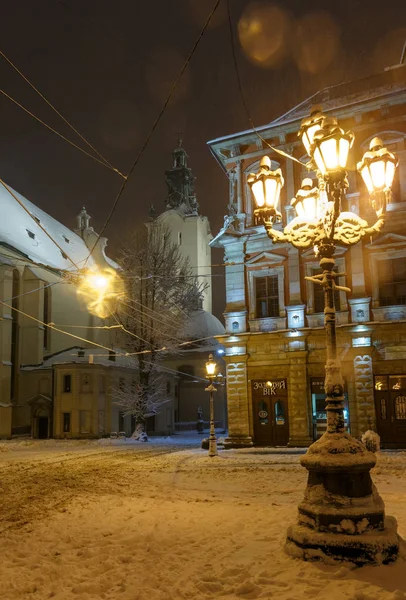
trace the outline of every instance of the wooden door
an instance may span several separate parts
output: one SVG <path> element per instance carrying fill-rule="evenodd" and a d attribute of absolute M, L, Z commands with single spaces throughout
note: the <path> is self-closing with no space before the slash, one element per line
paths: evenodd
<path fill-rule="evenodd" d="M 375 402 L 377 422 L 377 429 L 383 447 L 395 447 L 399 448 L 406 447 L 406 376 L 375 376 Z"/>
<path fill-rule="evenodd" d="M 286 446 L 289 439 L 288 408 L 286 380 L 253 380 L 252 385 L 253 411 L 254 441 L 257 446 Z"/>

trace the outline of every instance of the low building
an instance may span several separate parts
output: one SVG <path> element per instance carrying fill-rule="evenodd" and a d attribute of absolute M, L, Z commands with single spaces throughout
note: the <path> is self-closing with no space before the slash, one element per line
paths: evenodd
<path fill-rule="evenodd" d="M 319 266 L 312 250 L 301 252 L 289 245 L 274 245 L 267 236 L 264 227 L 255 225 L 251 195 L 247 182 L 248 173 L 258 171 L 261 158 L 266 155 L 272 160 L 272 169 L 282 168 L 285 183 L 280 200 L 284 210 L 282 227 L 293 218 L 290 201 L 300 187 L 302 179 L 310 175 L 304 165 L 308 159 L 298 135 L 301 120 L 309 115 L 313 106 L 321 104 L 324 113 L 337 117 L 342 128 L 354 131 L 356 138 L 348 171 L 349 187 L 347 195 L 348 210 L 368 219 L 371 215 L 367 192 L 355 168 L 373 137 L 380 137 L 386 147 L 397 155 L 399 162 L 384 230 L 375 239 L 366 239 L 352 248 L 337 247 L 336 260 L 340 274 L 339 283 L 353 290 L 348 296 L 342 291 L 336 293 L 338 343 L 346 387 L 346 424 L 354 436 L 360 436 L 366 429 L 377 429 L 384 446 L 406 447 L 406 74 L 406 65 L 402 64 L 370 77 L 324 89 L 267 125 L 209 141 L 209 148 L 229 179 L 228 212 L 222 230 L 212 239 L 211 246 L 224 248 L 226 267 L 226 335 L 218 338 L 226 348 L 229 437 L 226 442 L 229 446 L 260 445 L 307 446 L 326 429 L 323 386 L 325 357 L 324 310 L 323 290 L 304 278 L 318 273 Z M 283 151 L 299 160 L 300 164 L 271 150 L 268 145 Z"/>

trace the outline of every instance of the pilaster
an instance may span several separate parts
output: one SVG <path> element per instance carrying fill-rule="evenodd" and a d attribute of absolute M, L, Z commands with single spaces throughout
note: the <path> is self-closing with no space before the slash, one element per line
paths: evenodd
<path fill-rule="evenodd" d="M 353 349 L 354 378 L 355 394 L 355 407 L 350 408 L 350 416 L 351 432 L 354 437 L 360 437 L 367 429 L 372 429 L 376 430 L 376 421 L 374 399 L 373 372 L 372 348 L 364 347 L 359 349 Z"/>
<path fill-rule="evenodd" d="M 313 441 L 310 435 L 309 414 L 309 391 L 307 383 L 307 351 L 292 352 L 290 357 L 288 389 L 289 395 L 288 399 L 289 411 L 289 440 L 288 445 L 291 447 L 308 447 Z"/>
<path fill-rule="evenodd" d="M 247 366 L 248 354 L 240 354 L 235 356 L 231 355 L 225 357 L 227 374 L 227 397 L 228 419 L 229 426 L 228 435 L 224 443 L 225 448 L 242 447 L 252 446 L 253 444 L 250 434 L 249 423 L 249 409 L 247 379 Z"/>

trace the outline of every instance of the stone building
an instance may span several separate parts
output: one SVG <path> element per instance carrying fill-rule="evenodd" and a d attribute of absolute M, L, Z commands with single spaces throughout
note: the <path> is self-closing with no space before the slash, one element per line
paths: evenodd
<path fill-rule="evenodd" d="M 247 182 L 248 173 L 258 171 L 260 158 L 267 154 L 272 162 L 272 169 L 281 167 L 285 181 L 281 196 L 284 227 L 292 218 L 291 199 L 300 187 L 302 179 L 309 176 L 305 167 L 272 151 L 262 139 L 305 163 L 308 159 L 298 135 L 301 120 L 309 115 L 314 105 L 321 105 L 323 112 L 338 118 L 341 128 L 353 130 L 356 136 L 348 170 L 347 209 L 367 218 L 371 216 L 366 189 L 355 168 L 372 138 L 379 135 L 388 149 L 396 153 L 399 162 L 384 230 L 375 239 L 367 239 L 349 249 L 337 247 L 336 255 L 341 284 L 353 290 L 348 296 L 341 291 L 336 294 L 338 342 L 345 382 L 347 426 L 355 437 L 369 429 L 377 429 L 384 446 L 406 447 L 406 71 L 406 64 L 395 66 L 375 75 L 324 89 L 258 130 L 248 130 L 209 141 L 209 148 L 229 179 L 228 211 L 222 230 L 212 239 L 211 246 L 224 248 L 226 266 L 226 335 L 219 338 L 226 348 L 229 446 L 252 445 L 307 446 L 324 431 L 326 422 L 323 389 L 325 350 L 323 323 L 323 291 L 304 279 L 306 275 L 317 274 L 319 265 L 312 250 L 301 252 L 289 245 L 273 245 L 262 226 L 255 225 L 253 217 L 253 201 Z"/>
<path fill-rule="evenodd" d="M 0 437 L 9 437 L 13 434 L 30 434 L 34 437 L 96 437 L 118 430 L 120 425 L 130 430 L 130 424 L 119 423 L 119 407 L 115 405 L 112 390 L 120 376 L 130 380 L 134 365 L 115 362 L 110 331 L 102 328 L 105 322 L 89 313 L 86 306 L 77 296 L 77 271 L 83 266 L 115 269 L 117 265 L 105 254 L 106 238 L 100 239 L 89 257 L 98 237 L 90 224 L 90 218 L 84 207 L 77 218 L 77 226 L 74 232 L 13 190 L 8 191 L 0 186 L 0 208 L 2 216 L 0 224 Z M 53 328 L 45 327 L 44 323 L 51 323 Z"/>

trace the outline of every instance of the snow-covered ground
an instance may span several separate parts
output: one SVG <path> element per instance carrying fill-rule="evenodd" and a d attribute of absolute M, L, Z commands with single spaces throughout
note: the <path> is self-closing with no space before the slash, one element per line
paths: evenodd
<path fill-rule="evenodd" d="M 0 596 L 1 600 L 78 599 L 88 600 L 255 599 L 295 600 L 316 598 L 334 600 L 406 600 L 406 560 L 402 557 L 392 566 L 354 568 L 344 564 L 333 566 L 297 561 L 283 554 L 286 527 L 296 520 L 296 508 L 302 497 L 306 481 L 306 472 L 299 464 L 300 454 L 293 450 L 281 452 L 258 449 L 221 451 L 218 457 L 210 459 L 193 438 L 185 439 L 183 446 L 168 440 L 153 441 L 147 444 L 105 440 L 99 442 L 27 441 L 0 443 Z M 399 534 L 406 538 L 406 452 L 386 452 L 380 454 L 373 478 L 386 504 L 387 513 L 398 518 Z"/>

